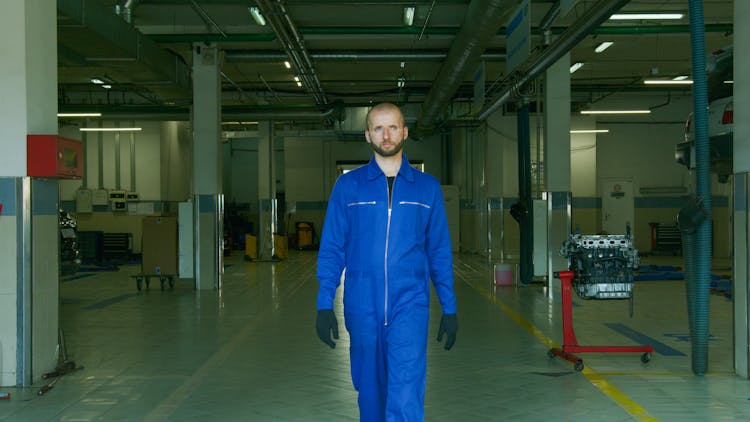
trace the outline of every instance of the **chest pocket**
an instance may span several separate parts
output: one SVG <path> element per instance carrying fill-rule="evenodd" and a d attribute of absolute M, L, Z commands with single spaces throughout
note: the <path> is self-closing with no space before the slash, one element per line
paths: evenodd
<path fill-rule="evenodd" d="M 373 200 L 353 200 L 346 203 L 346 210 L 353 233 L 359 236 L 371 236 L 373 233 L 373 224 L 377 223 L 379 216 L 378 209 L 380 209 L 378 202 Z"/>
<path fill-rule="evenodd" d="M 397 202 L 398 210 L 398 216 L 395 222 L 397 226 L 398 233 L 415 236 L 419 240 L 423 239 L 426 229 L 426 225 L 429 219 L 430 214 L 432 210 L 430 205 L 416 200 L 401 200 Z"/>

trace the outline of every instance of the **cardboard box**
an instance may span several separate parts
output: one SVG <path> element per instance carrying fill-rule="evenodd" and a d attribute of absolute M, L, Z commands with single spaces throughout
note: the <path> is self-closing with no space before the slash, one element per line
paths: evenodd
<path fill-rule="evenodd" d="M 178 241 L 177 233 L 178 227 L 176 217 L 165 217 L 149 216 L 143 218 L 142 229 L 142 274 L 147 275 L 178 275 L 177 271 L 178 253 L 177 249 Z"/>

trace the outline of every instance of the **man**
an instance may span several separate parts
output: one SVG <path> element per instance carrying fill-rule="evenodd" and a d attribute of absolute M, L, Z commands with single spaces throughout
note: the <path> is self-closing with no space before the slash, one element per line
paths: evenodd
<path fill-rule="evenodd" d="M 339 177 L 330 197 L 319 250 L 317 274 L 319 282 L 316 329 L 319 337 L 332 348 L 336 346 L 331 337 L 338 339 L 338 324 L 333 311 L 333 300 L 345 268 L 344 308 L 345 324 L 350 336 L 351 377 L 356 388 L 361 421 L 420 421 L 424 419 L 424 396 L 426 373 L 426 352 L 430 294 L 429 279 L 433 281 L 443 311 L 437 341 L 447 334 L 445 349 L 449 350 L 455 342 L 457 327 L 451 245 L 441 188 L 435 178 L 412 168 L 402 151 L 408 132 L 401 110 L 393 104 L 382 103 L 369 110 L 365 138 L 375 153 L 368 164 Z"/>

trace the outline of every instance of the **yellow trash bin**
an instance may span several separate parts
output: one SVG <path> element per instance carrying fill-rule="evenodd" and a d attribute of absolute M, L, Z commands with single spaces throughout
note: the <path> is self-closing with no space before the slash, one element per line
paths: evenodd
<path fill-rule="evenodd" d="M 245 257 L 249 259 L 258 259 L 258 254 L 257 237 L 246 233 L 245 240 Z"/>

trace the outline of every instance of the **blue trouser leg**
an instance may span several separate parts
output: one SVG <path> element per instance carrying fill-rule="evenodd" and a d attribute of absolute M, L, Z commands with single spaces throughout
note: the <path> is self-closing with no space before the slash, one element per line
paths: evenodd
<path fill-rule="evenodd" d="M 350 353 L 352 381 L 358 393 L 358 402 L 360 413 L 360 421 L 365 422 L 381 422 L 385 420 L 386 389 L 387 383 L 386 377 L 385 340 L 383 329 L 376 322 L 363 318 L 347 322 L 351 343 Z"/>
<path fill-rule="evenodd" d="M 426 354 L 427 332 L 429 317 L 429 309 L 425 306 L 413 305 L 395 315 L 388 328 L 387 335 L 388 340 L 387 357 L 388 383 L 387 388 L 386 421 L 424 421 L 424 399 L 426 372 Z"/>

